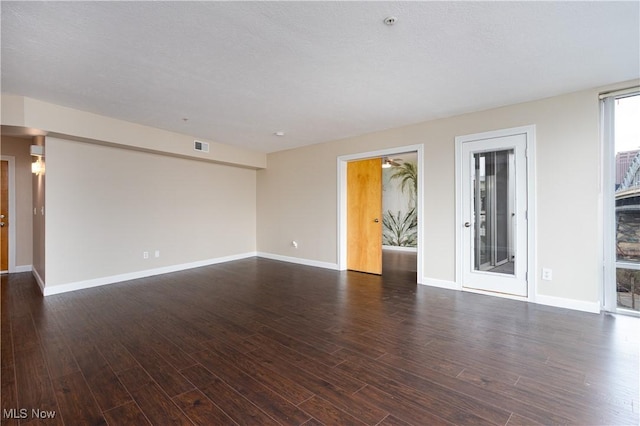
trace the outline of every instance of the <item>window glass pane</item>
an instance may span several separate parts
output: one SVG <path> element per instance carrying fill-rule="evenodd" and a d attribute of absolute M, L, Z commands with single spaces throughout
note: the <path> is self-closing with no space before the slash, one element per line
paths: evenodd
<path fill-rule="evenodd" d="M 474 226 L 474 270 L 513 275 L 515 254 L 513 238 L 515 195 L 515 186 L 513 181 L 514 165 L 514 149 L 479 153 L 474 154 L 474 165 L 475 169 L 472 175 L 474 190 L 474 206 L 473 210 Z"/>
<path fill-rule="evenodd" d="M 622 261 L 640 262 L 640 119 L 640 95 L 616 99 L 615 110 L 615 183 L 616 187 L 615 198 L 616 220 L 616 246 L 617 260 Z"/>
<path fill-rule="evenodd" d="M 640 263 L 640 119 L 640 94 L 615 100 L 615 213 L 616 257 L 618 261 L 625 262 Z M 616 291 L 618 308 L 640 311 L 640 270 L 626 268 L 623 262 L 616 270 Z"/>
<path fill-rule="evenodd" d="M 629 309 L 637 311 L 640 311 L 640 271 L 620 268 L 616 269 L 617 299 L 617 304 L 618 308 Z"/>

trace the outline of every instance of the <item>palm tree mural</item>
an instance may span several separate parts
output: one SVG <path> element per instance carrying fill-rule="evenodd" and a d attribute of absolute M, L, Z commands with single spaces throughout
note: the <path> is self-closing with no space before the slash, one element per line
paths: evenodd
<path fill-rule="evenodd" d="M 391 180 L 400 180 L 400 187 L 402 191 L 408 190 L 409 192 L 410 207 L 415 207 L 417 192 L 417 165 L 412 162 L 405 162 L 400 165 L 393 168 L 394 172 L 390 177 Z"/>
<path fill-rule="evenodd" d="M 387 245 L 409 247 L 415 247 L 417 244 L 417 212 L 416 208 L 417 190 L 417 167 L 416 163 L 410 162 L 405 162 L 393 166 L 393 171 L 389 178 L 392 181 L 399 181 L 399 186 L 401 191 L 408 194 L 408 204 L 406 214 L 401 211 L 394 212 L 387 210 L 383 215 L 383 244 Z"/>

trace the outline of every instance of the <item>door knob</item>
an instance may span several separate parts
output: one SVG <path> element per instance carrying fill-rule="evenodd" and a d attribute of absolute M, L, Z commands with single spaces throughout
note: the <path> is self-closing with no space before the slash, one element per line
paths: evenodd
<path fill-rule="evenodd" d="M 5 215 L 4 214 L 0 214 L 0 219 L 4 219 L 5 217 Z"/>
<path fill-rule="evenodd" d="M 4 222 L 0 222 L 0 227 L 4 227 L 5 225 L 5 223 Z"/>
<path fill-rule="evenodd" d="M 377 219 L 376 217 L 374 220 L 375 223 L 378 223 L 379 221 L 378 217 Z"/>
<path fill-rule="evenodd" d="M 469 222 L 465 222 L 464 225 L 465 227 L 469 228 L 471 226 Z"/>

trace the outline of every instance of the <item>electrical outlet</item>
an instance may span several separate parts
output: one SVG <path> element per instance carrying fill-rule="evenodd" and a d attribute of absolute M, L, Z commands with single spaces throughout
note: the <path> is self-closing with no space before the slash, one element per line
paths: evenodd
<path fill-rule="evenodd" d="M 149 252 L 145 251 L 144 253 L 143 251 L 143 259 L 148 259 L 149 257 Z"/>
<path fill-rule="evenodd" d="M 155 250 L 155 257 L 158 258 L 160 257 L 160 250 Z"/>
<path fill-rule="evenodd" d="M 548 268 L 543 268 L 542 271 L 542 280 L 551 281 L 552 279 L 552 270 Z"/>
<path fill-rule="evenodd" d="M 291 244 L 294 248 L 298 248 L 298 243 L 296 241 L 292 241 Z"/>

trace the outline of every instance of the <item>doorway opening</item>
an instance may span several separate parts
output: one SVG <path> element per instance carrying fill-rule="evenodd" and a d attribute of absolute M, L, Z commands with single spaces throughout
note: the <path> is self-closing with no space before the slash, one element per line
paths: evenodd
<path fill-rule="evenodd" d="M 410 161 L 415 164 L 415 186 L 409 177 L 404 186 L 407 197 L 412 197 L 410 208 L 397 210 L 397 205 L 389 207 L 386 215 L 381 205 L 377 217 L 370 218 L 372 222 L 377 218 L 381 234 L 378 243 L 382 258 L 382 274 L 386 270 L 390 272 L 415 269 L 417 283 L 422 283 L 423 279 L 422 235 L 423 231 L 423 188 L 416 182 L 423 182 L 423 145 L 412 145 L 337 157 L 338 179 L 338 270 L 345 270 L 350 269 L 348 259 L 349 248 L 348 217 L 349 207 L 348 192 L 348 163 L 369 159 L 377 159 L 382 172 L 382 167 L 392 169 Z M 386 239 L 382 231 L 385 220 L 389 226 Z M 413 159 L 404 159 L 403 154 L 414 153 Z M 404 178 L 398 177 L 393 180 L 401 182 Z M 383 185 L 379 185 L 378 191 L 383 192 Z M 383 240 L 387 243 L 384 251 L 382 245 Z M 408 185 L 412 185 L 412 189 L 408 189 Z M 390 167 L 385 166 L 391 163 Z"/>

